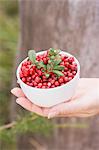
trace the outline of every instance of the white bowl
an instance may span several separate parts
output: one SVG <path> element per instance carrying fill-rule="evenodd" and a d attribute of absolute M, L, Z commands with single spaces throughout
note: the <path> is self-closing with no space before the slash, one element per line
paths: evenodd
<path fill-rule="evenodd" d="M 70 54 L 66 52 L 61 51 L 61 54 L 64 54 L 71 57 L 71 56 L 74 57 L 75 61 L 77 64 L 77 72 L 75 76 L 72 80 L 65 84 L 61 86 L 53 88 L 48 89 L 44 89 L 36 88 L 29 86 L 23 82 L 20 78 L 19 73 L 22 63 L 28 59 L 29 58 L 27 58 L 21 62 L 17 69 L 17 78 L 21 88 L 24 93 L 29 100 L 35 104 L 42 107 L 50 107 L 68 100 L 71 99 L 74 93 L 79 79 L 80 73 L 80 65 L 78 61 L 75 57 Z M 38 52 L 37 55 L 39 54 L 43 54 L 44 52 L 43 50 L 42 52 Z"/>

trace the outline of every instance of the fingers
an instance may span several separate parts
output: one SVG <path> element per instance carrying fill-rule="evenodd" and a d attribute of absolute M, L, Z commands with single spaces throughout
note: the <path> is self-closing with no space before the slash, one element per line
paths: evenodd
<path fill-rule="evenodd" d="M 48 115 L 48 118 L 52 118 L 60 115 L 64 116 L 68 116 L 70 114 L 75 114 L 83 111 L 84 110 L 85 111 L 88 107 L 86 105 L 86 98 L 82 96 L 83 97 L 78 96 L 77 98 L 76 96 L 76 100 L 74 99 L 68 102 L 57 105 L 51 108 Z"/>
<path fill-rule="evenodd" d="M 46 116 L 43 112 L 41 108 L 35 105 L 26 98 L 24 97 L 19 97 L 21 98 L 17 98 L 16 103 L 18 104 L 27 110 L 35 113 L 41 116 L 45 116 L 44 117 Z"/>
<path fill-rule="evenodd" d="M 57 112 L 58 111 L 54 112 L 50 112 L 48 116 L 49 119 L 55 117 L 81 117 L 79 118 L 84 117 L 88 117 L 92 116 L 97 115 L 99 111 L 98 110 L 93 108 L 94 109 L 89 110 L 91 109 L 87 110 L 81 110 L 83 111 L 79 110 L 78 112 L 74 111 L 75 112 L 67 112 L 69 113 L 65 112 L 65 113 L 59 111 Z M 65 109 L 65 111 L 66 111 L 66 110 Z"/>
<path fill-rule="evenodd" d="M 25 96 L 21 89 L 22 88 L 15 87 L 17 88 L 13 88 L 11 91 L 11 93 L 17 97 L 24 97 Z"/>
<path fill-rule="evenodd" d="M 11 93 L 17 97 L 18 97 L 16 101 L 17 105 L 18 104 L 27 110 L 35 113 L 39 115 L 44 117 L 48 115 L 48 113 L 47 112 L 43 112 L 43 109 L 37 106 L 31 102 L 26 98 L 25 97 L 24 93 L 22 92 L 21 88 L 15 87 L 17 88 L 13 88 L 11 91 Z"/>

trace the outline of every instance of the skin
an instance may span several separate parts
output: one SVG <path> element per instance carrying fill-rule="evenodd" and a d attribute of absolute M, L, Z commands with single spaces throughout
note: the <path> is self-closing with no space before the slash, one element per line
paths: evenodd
<path fill-rule="evenodd" d="M 74 96 L 73 95 L 72 99 L 67 102 L 62 103 L 52 107 L 48 108 L 42 108 L 37 106 L 29 101 L 25 96 L 21 89 L 17 87 L 12 89 L 11 92 L 11 93 L 17 97 L 16 102 L 18 104 L 27 110 L 35 113 L 41 116 L 50 118 L 59 117 L 87 117 L 95 115 L 99 113 L 99 78 L 81 78 L 79 81 L 77 89 Z"/>

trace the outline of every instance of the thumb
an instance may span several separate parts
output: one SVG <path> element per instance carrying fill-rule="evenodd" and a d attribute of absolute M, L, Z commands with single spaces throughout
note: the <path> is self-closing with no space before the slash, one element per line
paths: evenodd
<path fill-rule="evenodd" d="M 60 104 L 57 105 L 51 108 L 48 115 L 48 119 L 55 117 L 61 116 L 65 116 L 71 114 L 76 113 L 80 111 L 81 111 L 81 107 L 80 106 L 79 108 L 80 104 L 79 100 L 74 100 Z"/>

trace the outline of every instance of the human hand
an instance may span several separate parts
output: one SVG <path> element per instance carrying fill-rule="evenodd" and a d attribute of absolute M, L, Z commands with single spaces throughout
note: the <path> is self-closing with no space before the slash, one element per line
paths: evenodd
<path fill-rule="evenodd" d="M 42 108 L 35 105 L 26 98 L 25 97 L 21 89 L 19 88 L 15 88 L 10 91 L 15 95 L 19 98 L 16 100 L 17 103 L 26 109 L 33 112 L 37 113 L 37 114 L 46 117 L 44 116 L 48 116 L 48 118 L 59 117 L 86 117 L 91 116 L 97 114 L 98 114 L 99 110 L 99 79 L 97 78 L 83 78 L 79 80 L 79 83 L 76 91 L 75 94 L 71 100 L 67 102 L 62 103 L 50 108 Z"/>
<path fill-rule="evenodd" d="M 45 109 L 34 104 L 26 98 L 22 90 L 21 89 L 21 88 L 16 87 L 12 89 L 11 92 L 11 93 L 17 97 L 19 98 L 16 99 L 16 103 L 18 104 L 27 110 L 35 113 L 41 116 L 45 117 L 49 114 L 46 114 L 46 111 L 43 110 Z"/>
<path fill-rule="evenodd" d="M 48 118 L 59 117 L 87 117 L 95 115 L 99 113 L 99 79 L 97 78 L 83 78 L 79 80 L 79 83 L 76 91 L 74 96 L 73 97 L 70 101 L 59 104 L 49 109 Z"/>

